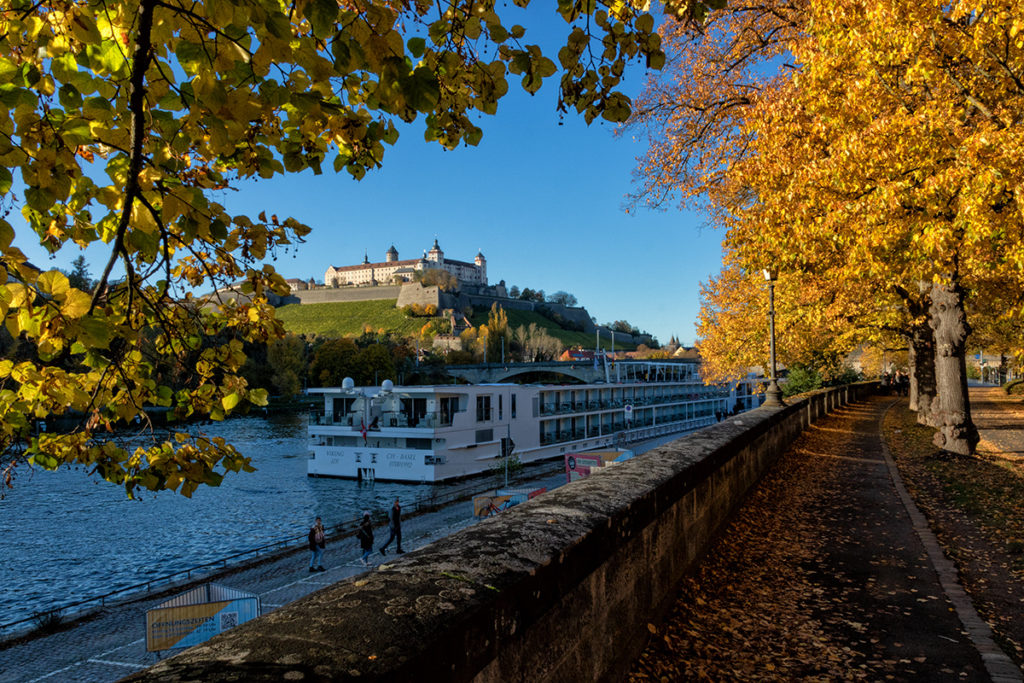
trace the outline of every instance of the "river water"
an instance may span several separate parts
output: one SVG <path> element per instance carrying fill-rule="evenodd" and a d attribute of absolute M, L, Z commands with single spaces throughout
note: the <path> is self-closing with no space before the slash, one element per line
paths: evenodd
<path fill-rule="evenodd" d="M 241 417 L 200 428 L 209 436 L 222 436 L 252 459 L 256 473 L 227 474 L 220 487 L 200 487 L 190 499 L 170 492 L 144 493 L 139 500 L 128 500 L 122 488 L 87 475 L 83 469 L 52 472 L 22 470 L 0 503 L 0 626 L 73 602 L 133 585 L 280 540 L 296 538 L 306 533 L 315 516 L 322 516 L 326 527 L 356 517 L 363 510 L 388 507 L 396 496 L 410 502 L 444 485 L 377 483 L 369 485 L 347 480 L 306 477 L 308 445 L 305 415 L 282 415 L 266 417 Z"/>

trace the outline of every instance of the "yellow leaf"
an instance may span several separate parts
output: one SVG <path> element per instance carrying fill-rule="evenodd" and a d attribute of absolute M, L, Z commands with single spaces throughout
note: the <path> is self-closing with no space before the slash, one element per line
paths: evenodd
<path fill-rule="evenodd" d="M 70 289 L 61 307 L 61 311 L 64 316 L 70 318 L 79 318 L 87 313 L 91 304 L 91 297 L 86 293 L 76 289 Z"/>

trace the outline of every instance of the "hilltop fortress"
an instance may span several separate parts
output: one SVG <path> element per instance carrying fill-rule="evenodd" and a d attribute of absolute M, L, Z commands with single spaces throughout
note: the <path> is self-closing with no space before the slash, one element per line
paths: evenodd
<path fill-rule="evenodd" d="M 478 251 L 473 263 L 447 259 L 435 238 L 431 250 L 423 252 L 423 256 L 418 259 L 399 260 L 398 252 L 393 244 L 387 251 L 384 262 L 371 263 L 366 255 L 362 264 L 355 265 L 327 267 L 324 277 L 324 285 L 329 286 L 397 284 L 413 281 L 416 272 L 422 273 L 434 269 L 442 269 L 454 276 L 460 284 L 487 286 L 486 258 Z"/>
<path fill-rule="evenodd" d="M 433 305 L 440 311 L 460 312 L 470 308 L 487 311 L 495 303 L 508 310 L 542 311 L 573 325 L 583 332 L 594 334 L 598 328 L 585 308 L 547 302 L 543 303 L 510 298 L 504 280 L 488 285 L 486 258 L 478 251 L 473 263 L 446 258 L 436 238 L 431 248 L 421 258 L 400 260 L 397 249 L 392 245 L 386 252 L 384 262 L 370 262 L 366 255 L 362 264 L 327 267 L 322 285 L 312 279 L 306 280 L 295 278 L 287 279 L 291 294 L 283 296 L 268 294 L 268 302 L 274 306 L 378 300 L 395 300 L 397 309 L 415 304 L 422 306 Z M 445 270 L 457 279 L 456 291 L 442 291 L 438 286 L 423 286 L 415 275 L 433 269 Z M 616 332 L 616 340 L 645 344 L 651 340 L 649 334 L 636 337 Z M 218 295 L 239 299 L 247 298 L 232 286 L 218 291 Z M 602 326 L 599 333 L 602 339 L 610 339 L 613 333 Z"/>

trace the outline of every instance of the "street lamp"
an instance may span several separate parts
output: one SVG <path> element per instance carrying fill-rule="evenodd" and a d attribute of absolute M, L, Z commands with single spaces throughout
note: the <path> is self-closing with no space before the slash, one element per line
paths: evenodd
<path fill-rule="evenodd" d="M 770 342 L 770 381 L 766 393 L 766 399 L 762 405 L 770 407 L 781 407 L 785 405 L 777 382 L 775 340 L 775 330 L 774 289 L 775 275 L 765 268 L 763 274 L 768 283 L 769 289 L 769 320 Z"/>

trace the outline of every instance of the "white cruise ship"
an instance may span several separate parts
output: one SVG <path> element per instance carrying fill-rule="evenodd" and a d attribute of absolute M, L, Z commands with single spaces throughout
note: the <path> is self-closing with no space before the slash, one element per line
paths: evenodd
<path fill-rule="evenodd" d="M 503 452 L 509 451 L 523 463 L 563 457 L 565 453 L 601 449 L 675 433 L 685 433 L 714 423 L 735 410 L 745 410 L 760 404 L 745 382 L 734 388 L 704 385 L 699 377 L 697 361 L 619 361 L 615 383 L 570 384 L 497 384 L 394 386 L 387 380 L 379 387 L 355 387 L 349 378 L 338 388 L 309 389 L 309 393 L 324 396 L 323 411 L 311 416 L 309 428 L 312 456 L 308 463 L 308 475 L 384 481 L 434 482 L 480 474 L 501 465 Z"/>

